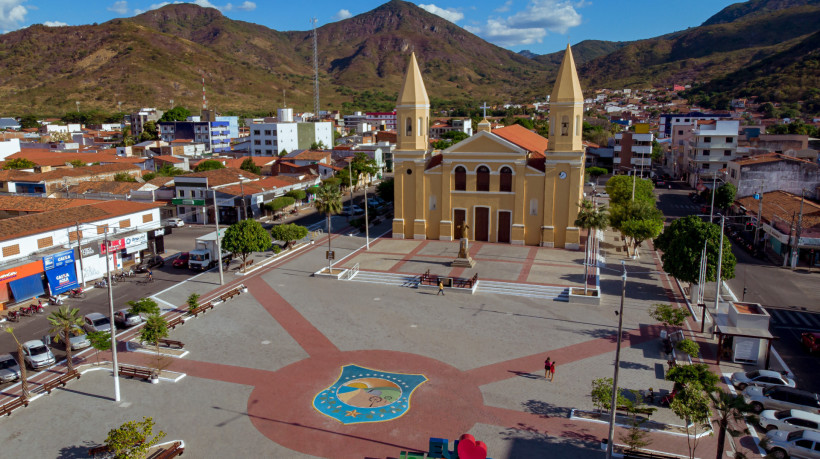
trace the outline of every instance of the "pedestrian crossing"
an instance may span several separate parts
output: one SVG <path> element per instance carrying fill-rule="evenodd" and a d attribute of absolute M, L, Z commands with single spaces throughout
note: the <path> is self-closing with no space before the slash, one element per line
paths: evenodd
<path fill-rule="evenodd" d="M 772 318 L 771 322 L 773 326 L 788 328 L 796 328 L 815 329 L 820 330 L 820 313 L 813 313 L 809 312 L 769 308 L 765 308 Z"/>
<path fill-rule="evenodd" d="M 679 210 L 684 210 L 694 212 L 699 212 L 701 208 L 701 205 L 695 204 L 667 204 L 663 207 Z"/>

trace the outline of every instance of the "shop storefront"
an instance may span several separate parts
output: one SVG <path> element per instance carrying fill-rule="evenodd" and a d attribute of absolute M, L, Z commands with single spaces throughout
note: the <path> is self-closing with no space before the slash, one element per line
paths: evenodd
<path fill-rule="evenodd" d="M 45 291 L 43 279 L 43 262 L 40 260 L 12 268 L 0 271 L 0 303 L 3 304 L 21 302 L 40 295 L 43 295 Z"/>
<path fill-rule="evenodd" d="M 170 234 L 170 228 L 160 228 L 148 232 L 148 243 L 147 254 L 161 254 L 165 253 L 164 246 L 164 237 L 166 233 Z"/>
<path fill-rule="evenodd" d="M 42 259 L 43 266 L 51 295 L 56 295 L 77 287 L 78 283 L 75 265 L 75 257 L 74 250 L 70 249 L 59 253 L 47 256 Z"/>

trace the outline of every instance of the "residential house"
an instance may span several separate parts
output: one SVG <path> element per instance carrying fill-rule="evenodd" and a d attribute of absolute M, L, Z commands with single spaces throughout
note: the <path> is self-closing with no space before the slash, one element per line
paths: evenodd
<path fill-rule="evenodd" d="M 737 150 L 739 121 L 731 120 L 715 120 L 713 121 L 699 121 L 697 127 L 692 134 L 691 138 L 684 147 L 685 151 L 683 159 L 685 168 L 686 179 L 692 187 L 697 187 L 703 181 L 712 181 L 714 176 L 720 173 L 721 169 L 726 169 L 729 162 L 736 158 Z"/>
<path fill-rule="evenodd" d="M 766 193 L 774 191 L 783 191 L 798 195 L 806 189 L 806 197 L 818 198 L 817 189 L 820 185 L 820 167 L 817 163 L 792 157 L 778 153 L 768 153 L 734 160 L 729 163 L 727 168 L 728 172 L 727 180 L 737 188 L 737 198 L 751 196 L 757 193 Z"/>

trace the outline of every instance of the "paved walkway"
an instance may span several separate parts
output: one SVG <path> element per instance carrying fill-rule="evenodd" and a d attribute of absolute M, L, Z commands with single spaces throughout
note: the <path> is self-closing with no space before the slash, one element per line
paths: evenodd
<path fill-rule="evenodd" d="M 456 439 L 465 432 L 488 444 L 492 457 L 602 457 L 598 442 L 607 435 L 607 425 L 568 418 L 571 408 L 593 409 L 589 394 L 592 379 L 611 376 L 621 290 L 620 257 L 610 233 L 603 245 L 609 265 L 601 272 L 602 305 L 588 306 L 488 294 L 435 296 L 427 291 L 310 277 L 325 264 L 323 242 L 244 276 L 229 275 L 233 284 L 243 283 L 251 290 L 174 330 L 170 337 L 184 342 L 189 356 L 173 360 L 167 369 L 188 374 L 182 381 L 154 386 L 135 380 L 122 379 L 123 403 L 113 404 L 110 372 L 95 372 L 4 420 L 1 437 L 4 453 L 12 456 L 80 457 L 82 449 L 103 440 L 108 429 L 126 420 L 152 416 L 171 439 L 184 439 L 191 457 L 397 457 L 400 451 L 425 451 L 429 437 Z M 579 285 L 583 277 L 582 252 L 491 244 L 470 244 L 477 267 L 458 273 L 446 264 L 457 253 L 457 243 L 380 239 L 362 252 L 363 238 L 333 235 L 333 248 L 345 267 L 359 262 L 362 269 L 418 274 L 430 269 L 433 274 L 513 281 L 553 285 Z M 626 260 L 628 283 L 620 382 L 629 389 L 667 389 L 657 337 L 658 328 L 646 313 L 652 303 L 668 302 L 676 293 L 652 251 L 645 251 L 639 260 Z M 214 290 L 219 275 L 211 271 L 156 296 L 165 303 L 181 305 L 191 292 L 203 293 L 203 302 L 232 286 Z M 686 437 L 652 433 L 655 449 L 685 453 Z M 121 352 L 120 362 L 150 365 L 154 358 L 147 354 Z M 553 382 L 543 379 L 543 361 L 548 356 L 558 363 Z M 668 409 L 661 409 L 652 419 L 680 424 Z M 40 422 L 61 412 L 82 422 Z M 698 456 L 709 456 L 715 440 L 703 438 Z M 27 433 L 36 429 L 40 440 L 33 443 Z M 344 402 L 343 410 L 319 405 Z M 403 385 L 415 379 L 414 388 Z"/>

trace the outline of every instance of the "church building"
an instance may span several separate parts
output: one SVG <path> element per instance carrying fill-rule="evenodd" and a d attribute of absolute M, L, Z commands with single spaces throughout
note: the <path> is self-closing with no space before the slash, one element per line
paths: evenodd
<path fill-rule="evenodd" d="M 489 122 L 482 120 L 476 134 L 436 154 L 431 154 L 429 139 L 429 100 L 416 59 L 412 53 L 397 104 L 397 147 L 394 151 L 395 198 L 393 237 L 401 239 L 435 239 L 449 241 L 461 239 L 465 229 L 470 240 L 573 249 L 580 247 L 580 231 L 574 224 L 583 195 L 584 153 L 582 144 L 583 96 L 571 51 L 568 45 L 551 95 L 549 140 L 517 124 L 491 131 Z"/>

